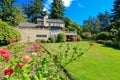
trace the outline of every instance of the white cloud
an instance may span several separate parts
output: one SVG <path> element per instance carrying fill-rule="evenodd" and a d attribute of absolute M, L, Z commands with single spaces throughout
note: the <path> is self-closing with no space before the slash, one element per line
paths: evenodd
<path fill-rule="evenodd" d="M 50 9 L 50 6 L 53 0 L 47 0 L 44 5 L 46 9 Z M 71 4 L 73 0 L 61 0 L 64 2 L 64 6 L 67 7 L 69 7 Z"/>
<path fill-rule="evenodd" d="M 84 5 L 83 5 L 79 3 L 78 2 L 78 6 L 81 8 L 84 8 Z"/>
<path fill-rule="evenodd" d="M 64 2 L 64 6 L 67 7 L 69 7 L 71 4 L 73 0 L 61 0 Z"/>

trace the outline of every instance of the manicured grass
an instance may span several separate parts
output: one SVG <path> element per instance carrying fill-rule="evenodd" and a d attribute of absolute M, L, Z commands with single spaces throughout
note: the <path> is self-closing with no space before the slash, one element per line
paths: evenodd
<path fill-rule="evenodd" d="M 74 80 L 120 80 L 120 75 L 119 77 L 120 73 L 120 50 L 118 50 L 111 48 L 105 46 L 100 44 L 95 43 L 95 44 L 96 45 L 91 48 L 86 52 L 78 59 L 76 61 L 72 62 L 68 65 L 65 67 L 71 75 L 72 76 Z M 82 50 L 83 50 L 89 47 L 89 43 L 87 42 L 73 42 L 69 43 L 62 43 L 63 45 L 62 47 L 58 46 L 62 44 L 58 43 L 46 44 L 45 46 L 50 52 L 54 54 L 62 49 L 64 50 L 67 45 L 70 44 L 71 47 L 69 55 L 70 53 L 71 55 L 72 51 L 71 49 L 75 46 L 80 47 L 78 48 L 82 48 Z"/>

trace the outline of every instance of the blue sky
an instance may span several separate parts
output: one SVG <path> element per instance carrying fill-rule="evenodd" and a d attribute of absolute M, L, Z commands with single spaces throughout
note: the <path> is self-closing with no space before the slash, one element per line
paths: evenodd
<path fill-rule="evenodd" d="M 75 22 L 76 22 L 81 25 L 83 24 L 83 20 L 89 19 L 88 18 L 89 16 L 96 17 L 96 16 L 99 12 L 101 13 L 105 13 L 103 12 L 107 11 L 111 13 L 111 9 L 113 9 L 113 4 L 114 0 L 63 0 L 65 5 L 65 16 L 70 18 Z M 50 9 L 50 7 L 52 0 L 44 0 L 45 2 L 45 9 Z M 31 0 L 18 0 L 18 3 L 16 4 L 26 4 Z"/>

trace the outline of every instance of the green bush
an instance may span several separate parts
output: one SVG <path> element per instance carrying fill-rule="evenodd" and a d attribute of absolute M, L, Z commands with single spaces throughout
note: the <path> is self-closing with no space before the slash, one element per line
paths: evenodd
<path fill-rule="evenodd" d="M 111 37 L 109 32 L 100 32 L 102 33 L 98 33 L 95 37 L 95 40 L 110 40 Z"/>
<path fill-rule="evenodd" d="M 17 39 L 20 38 L 20 33 L 16 30 L 12 28 L 6 23 L 1 20 L 0 21 L 0 44 L 2 45 L 6 45 L 10 43 L 10 38 L 14 38 L 15 41 L 19 40 Z"/>
<path fill-rule="evenodd" d="M 115 42 L 109 41 L 99 40 L 95 42 L 102 44 L 103 44 L 110 47 L 117 48 L 115 49 L 120 49 L 120 42 Z"/>
<path fill-rule="evenodd" d="M 55 40 L 55 36 L 50 36 L 48 39 L 50 43 L 53 43 L 57 40 Z"/>
<path fill-rule="evenodd" d="M 57 42 L 66 42 L 66 35 L 63 33 L 59 33 L 57 36 Z"/>
<path fill-rule="evenodd" d="M 35 40 L 36 44 L 44 43 L 48 42 L 46 40 L 42 39 L 37 39 Z"/>

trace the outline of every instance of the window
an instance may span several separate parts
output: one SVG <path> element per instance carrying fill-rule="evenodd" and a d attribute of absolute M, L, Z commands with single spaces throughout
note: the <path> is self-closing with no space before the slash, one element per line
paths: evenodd
<path fill-rule="evenodd" d="M 46 35 L 36 35 L 36 37 L 40 37 L 44 38 L 48 36 Z"/>
<path fill-rule="evenodd" d="M 43 22 L 39 22 L 40 26 L 43 26 Z"/>

